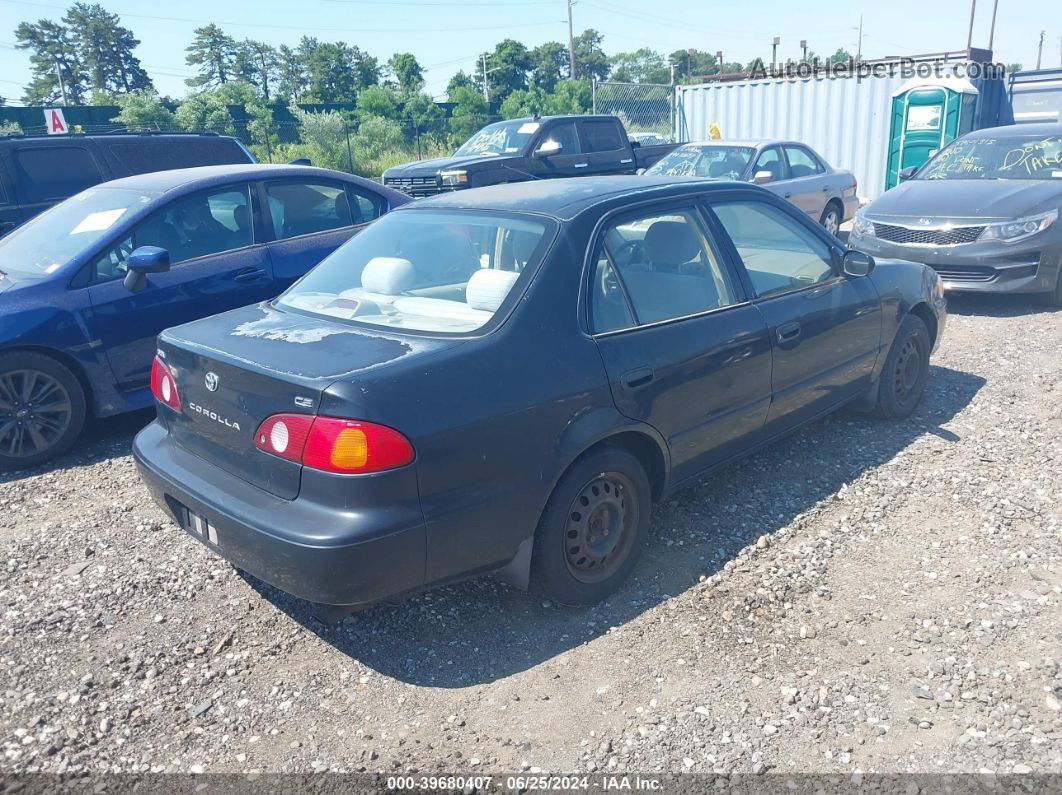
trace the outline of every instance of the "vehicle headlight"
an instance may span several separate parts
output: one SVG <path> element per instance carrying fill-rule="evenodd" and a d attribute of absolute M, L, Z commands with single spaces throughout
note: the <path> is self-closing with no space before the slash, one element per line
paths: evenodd
<path fill-rule="evenodd" d="M 980 236 L 980 240 L 999 240 L 1005 242 L 1016 242 L 1030 237 L 1043 231 L 1049 227 L 1058 219 L 1059 211 L 1055 209 L 1041 214 L 1020 218 L 1010 221 L 988 224 Z"/>
<path fill-rule="evenodd" d="M 857 235 L 864 236 L 874 236 L 874 224 L 866 218 L 863 212 L 859 211 L 855 216 L 853 222 L 852 232 Z"/>
<path fill-rule="evenodd" d="M 441 181 L 444 186 L 455 186 L 467 184 L 467 172 L 464 170 L 447 170 L 440 172 Z"/>

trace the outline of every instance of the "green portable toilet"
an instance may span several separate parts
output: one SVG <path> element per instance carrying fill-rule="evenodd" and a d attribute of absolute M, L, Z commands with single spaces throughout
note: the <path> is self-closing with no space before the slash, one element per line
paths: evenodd
<path fill-rule="evenodd" d="M 901 85 L 892 95 L 889 144 L 886 179 L 886 190 L 899 183 L 898 171 L 911 166 L 920 166 L 947 143 L 973 129 L 974 113 L 978 91 L 968 79 L 946 76 L 941 78 L 914 78 Z"/>

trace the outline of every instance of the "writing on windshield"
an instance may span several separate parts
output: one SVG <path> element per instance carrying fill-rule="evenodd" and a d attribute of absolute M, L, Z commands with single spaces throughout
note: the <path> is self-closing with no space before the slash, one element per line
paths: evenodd
<path fill-rule="evenodd" d="M 931 160 L 920 177 L 924 179 L 1062 179 L 1062 140 L 1057 136 L 1030 136 L 1026 138 L 1011 137 L 1003 138 L 976 138 L 957 141 L 940 152 Z"/>

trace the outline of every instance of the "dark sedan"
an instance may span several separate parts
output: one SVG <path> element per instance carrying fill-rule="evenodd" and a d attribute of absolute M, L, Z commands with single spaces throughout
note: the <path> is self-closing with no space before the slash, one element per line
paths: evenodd
<path fill-rule="evenodd" d="M 757 186 L 662 178 L 612 177 L 499 186 L 438 197 L 399 208 L 341 248 L 278 299 L 170 329 L 161 335 L 152 380 L 159 418 L 136 437 L 133 455 L 155 499 L 178 525 L 240 568 L 299 597 L 331 605 L 358 605 L 490 571 L 524 587 L 530 579 L 561 603 L 592 603 L 609 595 L 631 571 L 644 543 L 652 504 L 673 489 L 846 404 L 901 420 L 918 405 L 946 318 L 941 282 L 929 268 L 912 263 L 878 263 L 862 252 L 850 251 L 796 208 Z"/>
<path fill-rule="evenodd" d="M 848 245 L 875 255 L 908 259 L 928 264 L 940 274 L 947 290 L 998 293 L 1040 293 L 1048 303 L 1062 307 L 1062 224 L 1058 223 L 1062 199 L 1062 124 L 1028 124 L 975 131 L 951 143 L 919 169 L 907 169 L 899 175 L 906 180 L 880 197 L 856 215 Z"/>
<path fill-rule="evenodd" d="M 154 172 L 93 186 L 28 221 L 0 242 L 0 469 L 37 465 L 67 450 L 76 440 L 87 418 L 108 416 L 152 406 L 149 377 L 157 333 L 167 327 L 276 296 L 376 217 L 409 198 L 365 179 L 324 169 L 292 166 L 228 165 Z"/>

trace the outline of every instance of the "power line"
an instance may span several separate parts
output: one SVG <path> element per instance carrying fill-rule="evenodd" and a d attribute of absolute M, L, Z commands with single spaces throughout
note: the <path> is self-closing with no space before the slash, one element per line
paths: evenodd
<path fill-rule="evenodd" d="M 284 25 L 227 21 L 148 15 L 117 11 L 118 16 L 136 19 L 144 19 L 169 22 L 179 22 L 199 25 L 214 24 L 221 26 L 300 31 L 305 33 L 307 30 L 357 34 L 374 33 L 428 33 L 503 30 L 538 27 L 561 24 L 559 21 L 545 21 L 515 25 L 510 23 L 487 26 L 474 26 L 414 28 L 345 28 L 301 25 Z M 4 3 L 63 11 L 68 10 L 61 6 L 32 2 L 28 0 L 0 0 Z"/>

